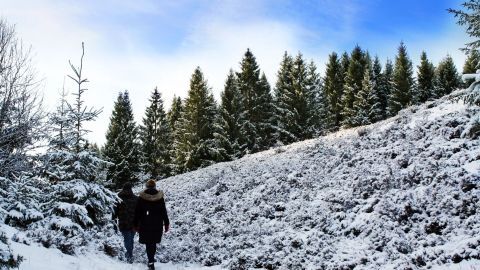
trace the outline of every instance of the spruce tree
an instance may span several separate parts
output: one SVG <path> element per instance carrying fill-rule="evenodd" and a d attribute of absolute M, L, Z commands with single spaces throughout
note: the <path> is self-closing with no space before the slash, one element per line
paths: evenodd
<path fill-rule="evenodd" d="M 308 85 L 308 73 L 307 66 L 301 54 L 299 54 L 291 64 L 289 72 L 288 69 L 290 85 L 280 85 L 280 89 L 276 92 L 280 94 L 276 98 L 277 107 L 280 108 L 281 113 L 279 116 L 279 124 L 290 137 L 284 138 L 284 143 L 289 143 L 310 138 L 312 136 L 311 132 L 312 116 L 313 110 L 310 108 L 312 107 L 314 95 L 308 91 L 315 91 Z M 281 66 L 279 73 L 280 76 L 283 71 Z M 284 63 L 288 61 L 288 59 L 284 59 Z"/>
<path fill-rule="evenodd" d="M 370 97 L 372 94 L 374 86 L 370 76 L 371 71 L 367 68 L 364 72 L 364 77 L 362 81 L 362 87 L 360 91 L 356 93 L 354 102 L 353 103 L 353 108 L 356 114 L 352 117 L 351 122 L 351 126 L 355 126 L 366 125 L 370 124 L 370 110 L 371 106 L 369 103 Z"/>
<path fill-rule="evenodd" d="M 308 132 L 309 136 L 318 136 L 323 134 L 326 132 L 328 111 L 327 100 L 326 96 L 320 75 L 317 70 L 317 67 L 313 61 L 311 61 L 307 67 L 306 89 L 308 105 L 308 116 L 309 114 L 308 127 L 309 131 Z"/>
<path fill-rule="evenodd" d="M 276 139 L 275 134 L 276 128 L 275 123 L 273 99 L 270 92 L 270 87 L 265 76 L 261 76 L 259 67 L 254 56 L 248 48 L 242 60 L 240 72 L 237 72 L 237 82 L 242 98 L 243 108 L 241 126 L 241 148 L 243 153 L 252 153 L 267 149 L 274 144 Z"/>
<path fill-rule="evenodd" d="M 179 97 L 174 96 L 173 100 L 172 101 L 171 107 L 167 114 L 167 118 L 172 135 L 173 134 L 175 134 L 177 126 L 183 110 L 183 106 L 182 99 Z"/>
<path fill-rule="evenodd" d="M 342 124 L 347 127 L 353 126 L 356 115 L 355 109 L 353 104 L 355 100 L 355 97 L 362 87 L 362 83 L 364 76 L 364 71 L 367 63 L 365 55 L 361 48 L 357 45 L 352 51 L 345 80 L 343 96 L 342 97 L 342 115 L 343 119 Z"/>
<path fill-rule="evenodd" d="M 198 66 L 191 77 L 188 95 L 185 101 L 183 111 L 176 130 L 174 146 L 175 148 L 175 161 L 177 170 L 180 172 L 192 171 L 198 168 L 208 166 L 221 160 L 224 155 L 224 150 L 218 148 L 216 142 L 214 135 L 218 132 L 216 125 L 217 117 L 217 107 L 214 98 L 201 70 Z"/>
<path fill-rule="evenodd" d="M 475 74 L 478 69 L 480 69 L 480 64 L 479 66 L 480 60 L 480 53 L 476 50 L 472 50 L 468 55 L 463 67 L 463 74 Z M 474 79 L 469 79 L 464 82 L 463 87 L 466 88 L 470 86 L 474 81 Z"/>
<path fill-rule="evenodd" d="M 402 41 L 398 49 L 398 53 L 395 60 L 395 64 L 393 74 L 393 87 L 390 95 L 388 107 L 389 114 L 392 116 L 397 114 L 400 110 L 410 105 L 412 101 L 412 94 L 414 86 L 412 63 L 408 56 L 407 52 L 406 47 Z"/>
<path fill-rule="evenodd" d="M 436 97 L 438 98 L 451 93 L 454 90 L 460 86 L 460 82 L 458 73 L 452 58 L 449 54 L 448 56 L 441 61 L 435 71 L 435 88 L 434 92 Z"/>
<path fill-rule="evenodd" d="M 417 78 L 417 89 L 415 97 L 414 96 L 415 103 L 423 103 L 433 97 L 434 83 L 435 66 L 428 60 L 427 55 L 424 50 L 421 55 L 421 61 L 418 67 Z"/>
<path fill-rule="evenodd" d="M 341 104 L 343 89 L 343 80 L 344 74 L 343 69 L 341 63 L 338 58 L 337 54 L 334 52 L 329 55 L 329 59 L 326 68 L 325 77 L 323 82 L 326 101 L 327 107 L 328 115 L 326 127 L 329 131 L 333 131 L 338 130 L 341 124 L 342 102 Z M 344 57 L 341 59 L 348 59 L 348 57 Z"/>
<path fill-rule="evenodd" d="M 478 51 L 480 47 L 480 26 L 478 22 L 479 20 L 480 8 L 480 4 L 478 0 L 468 0 L 461 5 L 466 9 L 464 10 L 447 9 L 450 13 L 454 14 L 454 17 L 458 19 L 457 24 L 467 27 L 466 32 L 469 36 L 475 39 L 471 42 L 465 43 L 466 47 L 462 49 L 464 51 L 468 53 L 472 51 Z"/>
<path fill-rule="evenodd" d="M 368 102 L 370 106 L 369 113 L 369 119 L 371 123 L 374 123 L 381 120 L 385 119 L 385 108 L 382 103 L 382 100 L 386 100 L 385 91 L 384 92 L 385 85 L 385 81 L 384 76 L 382 73 L 382 67 L 378 56 L 376 56 L 372 64 L 372 70 L 370 73 L 371 77 L 372 89 L 368 98 Z M 362 82 L 362 89 L 364 86 L 364 82 Z"/>
<path fill-rule="evenodd" d="M 219 139 L 224 148 L 229 159 L 231 160 L 239 158 L 242 154 L 240 150 L 241 130 L 240 131 L 241 119 L 241 115 L 243 110 L 242 103 L 242 98 L 236 82 L 235 74 L 231 69 L 225 83 L 224 90 L 221 94 L 220 117 L 220 126 L 221 130 Z"/>
<path fill-rule="evenodd" d="M 128 91 L 124 91 L 123 93 L 119 93 L 117 100 L 114 105 L 110 122 L 106 135 L 106 141 L 103 153 L 107 160 L 113 164 L 108 168 L 107 180 L 111 180 L 115 188 L 121 188 L 125 183 L 136 181 L 136 175 L 139 171 L 140 157 L 140 151 L 138 141 L 138 130 L 134 118 Z"/>
<path fill-rule="evenodd" d="M 175 160 L 176 159 L 175 142 L 178 141 L 177 136 L 181 136 L 177 131 L 183 111 L 183 103 L 181 98 L 174 96 L 171 106 L 167 114 L 167 118 L 172 137 L 172 141 L 173 143 L 171 148 L 170 146 L 170 155 L 171 165 L 170 167 L 172 175 L 181 172 L 182 170 L 177 164 Z"/>
<path fill-rule="evenodd" d="M 277 73 L 277 81 L 274 90 L 274 98 L 277 118 L 276 121 L 278 129 L 277 136 L 280 141 L 285 143 L 294 141 L 295 139 L 294 135 L 289 132 L 289 128 L 287 125 L 288 120 L 286 120 L 289 116 L 289 111 L 286 104 L 284 102 L 286 98 L 287 93 L 292 92 L 293 85 L 292 74 L 293 58 L 286 52 L 285 52 L 279 69 Z"/>
<path fill-rule="evenodd" d="M 171 147 L 173 140 L 170 125 L 165 112 L 161 95 L 157 88 L 155 88 L 150 99 L 150 103 L 145 112 L 145 116 L 143 119 L 143 124 L 140 128 L 139 136 L 142 144 L 141 147 L 142 151 L 141 156 L 143 170 L 150 175 L 151 178 L 161 178 L 169 176 L 171 172 Z"/>
<path fill-rule="evenodd" d="M 385 68 L 382 74 L 383 74 L 383 84 L 381 88 L 382 93 L 381 98 L 382 96 L 381 102 L 380 100 L 382 109 L 385 113 L 384 118 L 386 118 L 392 116 L 389 111 L 388 109 L 388 105 L 390 101 L 391 93 L 393 90 L 393 64 L 391 60 L 387 59 L 386 61 Z"/>

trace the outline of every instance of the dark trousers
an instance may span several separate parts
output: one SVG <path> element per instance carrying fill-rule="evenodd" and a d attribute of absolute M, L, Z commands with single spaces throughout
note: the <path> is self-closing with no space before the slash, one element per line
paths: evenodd
<path fill-rule="evenodd" d="M 148 263 L 154 263 L 155 261 L 154 259 L 156 251 L 156 243 L 147 243 L 146 246 L 146 250 L 148 259 Z"/>
<path fill-rule="evenodd" d="M 127 260 L 132 260 L 133 258 L 133 251 L 134 241 L 135 231 L 131 230 L 127 230 L 125 231 L 121 231 L 122 234 L 124 239 L 124 244 L 126 251 L 126 256 Z"/>

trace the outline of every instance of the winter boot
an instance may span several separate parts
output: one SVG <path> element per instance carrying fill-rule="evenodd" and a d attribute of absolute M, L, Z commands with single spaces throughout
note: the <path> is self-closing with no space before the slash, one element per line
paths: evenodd
<path fill-rule="evenodd" d="M 154 263 L 152 262 L 150 263 L 148 263 L 148 269 L 151 270 L 155 270 Z"/>

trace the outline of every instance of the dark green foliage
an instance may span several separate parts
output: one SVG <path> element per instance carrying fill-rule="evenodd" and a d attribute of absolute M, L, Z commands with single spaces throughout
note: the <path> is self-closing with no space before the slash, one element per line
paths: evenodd
<path fill-rule="evenodd" d="M 307 68 L 306 90 L 308 103 L 308 112 L 309 118 L 308 122 L 309 136 L 317 136 L 325 134 L 327 125 L 328 113 L 328 101 L 323 87 L 322 82 L 320 75 L 317 71 L 317 67 L 313 61 L 311 61 Z"/>
<path fill-rule="evenodd" d="M 241 157 L 242 154 L 240 148 L 241 133 L 240 129 L 241 123 L 241 115 L 243 110 L 242 99 L 239 89 L 238 89 L 234 72 L 230 69 L 225 85 L 224 90 L 221 94 L 220 117 L 219 119 L 221 131 L 218 136 L 219 143 L 223 146 L 229 159 L 235 159 Z"/>
<path fill-rule="evenodd" d="M 370 124 L 370 110 L 371 106 L 369 103 L 370 97 L 372 94 L 374 86 L 370 76 L 370 70 L 367 68 L 364 73 L 364 77 L 362 81 L 362 87 L 359 92 L 356 93 L 354 102 L 353 103 L 353 108 L 356 114 L 351 120 L 351 125 L 354 126 L 366 125 Z"/>
<path fill-rule="evenodd" d="M 385 118 L 392 116 L 389 111 L 388 109 L 388 105 L 391 93 L 393 90 L 393 64 L 391 60 L 387 59 L 383 73 L 383 79 L 382 94 L 381 105 L 384 110 L 385 114 Z"/>
<path fill-rule="evenodd" d="M 357 45 L 353 50 L 351 54 L 347 72 L 346 73 L 343 96 L 342 97 L 342 115 L 343 119 L 342 124 L 346 127 L 352 127 L 354 124 L 354 118 L 356 117 L 356 113 L 354 107 L 355 97 L 362 87 L 362 82 L 364 75 L 365 68 L 366 68 L 368 63 L 366 55 L 364 51 Z"/>
<path fill-rule="evenodd" d="M 340 126 L 342 118 L 341 116 L 342 110 L 342 105 L 341 101 L 342 99 L 344 74 L 342 66 L 337 54 L 334 52 L 329 55 L 329 59 L 326 68 L 325 76 L 323 86 L 324 84 L 324 89 L 328 112 L 326 122 L 326 126 L 327 130 L 332 131 L 338 130 Z M 342 58 L 344 62 L 348 62 L 348 55 L 345 54 Z"/>
<path fill-rule="evenodd" d="M 441 61 L 435 71 L 435 88 L 434 93 L 435 97 L 441 97 L 445 95 L 449 94 L 454 90 L 460 86 L 460 82 L 458 73 L 454 63 L 452 57 L 448 55 L 448 56 Z"/>
<path fill-rule="evenodd" d="M 241 139 L 240 144 L 243 153 L 252 153 L 267 149 L 274 144 L 276 140 L 275 135 L 276 128 L 274 122 L 275 118 L 273 100 L 270 91 L 270 87 L 264 75 L 260 76 L 260 70 L 255 58 L 249 49 L 247 50 L 241 62 L 241 68 L 237 75 L 237 84 L 242 97 L 243 110 L 241 125 Z"/>
<path fill-rule="evenodd" d="M 424 50 L 421 55 L 421 61 L 418 67 L 417 78 L 417 89 L 416 94 L 414 97 L 415 103 L 423 103 L 432 98 L 433 97 L 434 83 L 435 66 L 428 60 L 427 55 Z"/>
<path fill-rule="evenodd" d="M 475 74 L 478 69 L 480 69 L 479 63 L 480 61 L 480 53 L 476 50 L 472 50 L 468 55 L 463 67 L 463 74 Z M 474 81 L 473 79 L 469 79 L 464 82 L 464 83 L 463 87 L 466 88 L 470 86 Z"/>
<path fill-rule="evenodd" d="M 315 132 L 315 127 L 318 126 L 318 120 L 314 115 L 315 100 L 319 93 L 319 79 L 316 73 L 316 67 L 311 65 L 307 66 L 301 54 L 298 54 L 294 60 L 287 54 L 285 54 L 278 76 L 281 79 L 277 82 L 276 99 L 276 106 L 279 112 L 278 119 L 278 125 L 282 131 L 280 139 L 283 143 L 288 143 L 311 138 Z"/>
<path fill-rule="evenodd" d="M 382 120 L 386 118 L 386 101 L 388 97 L 386 94 L 386 83 L 384 74 L 382 72 L 382 67 L 378 56 L 376 56 L 373 61 L 371 74 L 372 78 L 371 78 L 373 86 L 373 90 L 369 98 L 369 103 L 372 107 L 370 109 L 369 118 L 372 123 Z"/>
<path fill-rule="evenodd" d="M 134 119 L 130 99 L 127 91 L 119 94 L 113 110 L 106 136 L 106 141 L 103 152 L 104 157 L 113 164 L 108 168 L 107 180 L 112 181 L 115 188 L 121 188 L 124 183 L 136 181 L 135 173 L 139 172 L 140 155 L 139 146 L 137 141 L 138 131 Z"/>
<path fill-rule="evenodd" d="M 216 104 L 210 89 L 199 67 L 197 67 L 192 76 L 190 82 L 190 88 L 188 92 L 188 96 L 185 101 L 181 118 L 176 126 L 174 148 L 175 146 L 175 161 L 177 172 L 184 172 L 207 166 L 222 160 L 225 155 L 224 150 L 218 147 L 214 134 L 219 132 L 216 125 L 217 117 L 217 109 Z"/>
<path fill-rule="evenodd" d="M 141 157 L 143 170 L 151 176 L 151 178 L 161 178 L 169 176 L 171 171 L 171 148 L 173 141 L 170 124 L 165 113 L 161 93 L 155 87 L 150 99 L 150 104 L 147 108 L 143 120 L 143 124 L 140 128 L 140 139 L 142 143 L 142 159 Z"/>
<path fill-rule="evenodd" d="M 176 128 L 180 118 L 183 111 L 183 106 L 182 99 L 179 97 L 174 96 L 173 100 L 172 101 L 171 107 L 167 114 L 167 119 L 172 133 L 175 134 Z"/>
<path fill-rule="evenodd" d="M 402 41 L 398 49 L 398 53 L 395 60 L 395 64 L 393 74 L 393 81 L 392 88 L 388 105 L 388 111 L 390 116 L 396 115 L 400 110 L 410 105 L 412 101 L 412 95 L 414 84 L 412 63 L 408 56 L 407 52 L 406 47 Z"/>

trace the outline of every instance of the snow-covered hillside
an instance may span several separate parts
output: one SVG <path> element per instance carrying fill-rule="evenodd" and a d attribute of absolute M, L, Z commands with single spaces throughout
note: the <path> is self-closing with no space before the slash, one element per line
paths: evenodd
<path fill-rule="evenodd" d="M 163 262 L 196 262 L 205 265 L 220 265 L 232 269 L 264 268 L 269 269 L 413 269 L 432 266 L 436 269 L 451 268 L 460 265 L 480 264 L 480 207 L 480 143 L 479 136 L 480 107 L 468 106 L 449 97 L 405 110 L 395 117 L 369 126 L 346 130 L 327 136 L 247 156 L 239 160 L 215 165 L 201 170 L 169 178 L 160 184 L 165 193 L 173 230 L 165 236 L 159 258 Z"/>

